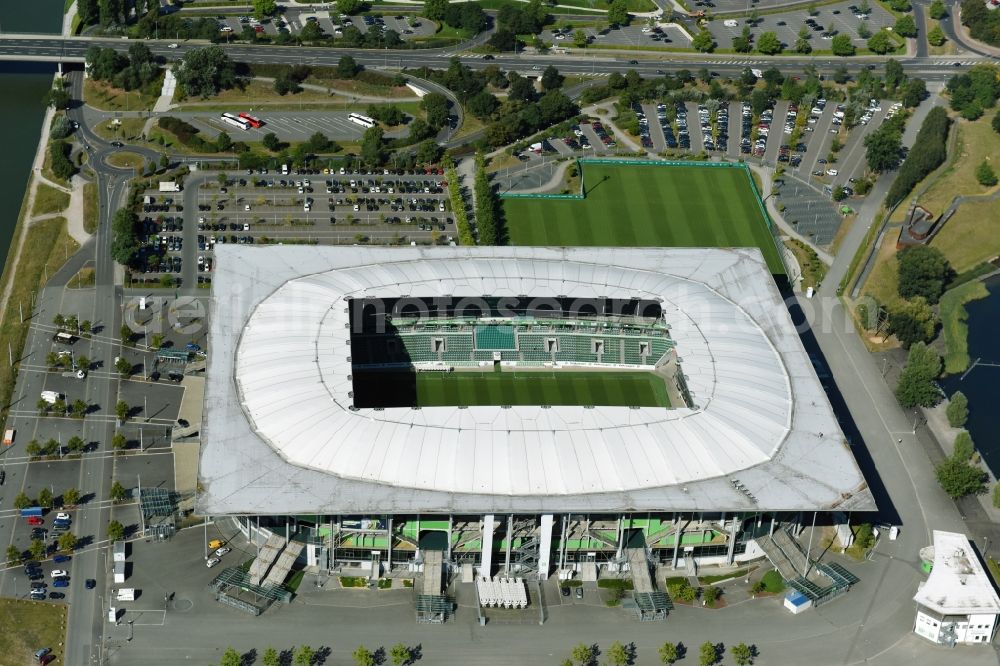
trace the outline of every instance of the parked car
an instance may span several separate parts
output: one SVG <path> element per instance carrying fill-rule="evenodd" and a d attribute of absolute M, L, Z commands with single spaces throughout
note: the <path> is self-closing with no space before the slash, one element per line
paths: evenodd
<path fill-rule="evenodd" d="M 583 589 L 582 587 L 578 587 L 576 588 L 575 589 L 575 597 L 578 599 L 583 599 Z"/>
<path fill-rule="evenodd" d="M 64 521 L 69 521 L 72 519 L 71 518 L 70 514 L 63 512 L 59 512 L 56 516 L 55 520 Z"/>
<path fill-rule="evenodd" d="M 53 583 L 53 587 L 62 588 L 69 587 L 70 583 L 67 578 L 57 578 Z"/>
<path fill-rule="evenodd" d="M 228 547 L 223 547 L 218 549 L 214 552 L 214 556 L 220 558 L 232 550 Z"/>
<path fill-rule="evenodd" d="M 65 577 L 69 575 L 66 570 L 59 569 L 55 569 L 50 574 L 52 578 L 56 578 Z"/>
<path fill-rule="evenodd" d="M 221 559 L 218 557 L 213 557 L 206 561 L 206 565 L 209 569 L 213 567 L 221 562 Z"/>
<path fill-rule="evenodd" d="M 52 560 L 56 563 L 62 563 L 70 561 L 72 559 L 71 556 L 65 555 L 56 555 Z"/>
<path fill-rule="evenodd" d="M 51 592 L 47 595 L 49 599 L 65 599 L 65 595 L 64 593 L 56 592 Z"/>

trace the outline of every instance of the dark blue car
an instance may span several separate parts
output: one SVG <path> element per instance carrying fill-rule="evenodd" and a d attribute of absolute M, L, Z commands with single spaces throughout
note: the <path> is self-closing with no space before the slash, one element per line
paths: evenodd
<path fill-rule="evenodd" d="M 53 583 L 53 587 L 60 588 L 69 587 L 70 583 L 67 578 L 57 578 Z"/>
<path fill-rule="evenodd" d="M 70 561 L 72 559 L 71 556 L 65 555 L 57 555 L 52 559 L 56 563 L 61 563 Z"/>

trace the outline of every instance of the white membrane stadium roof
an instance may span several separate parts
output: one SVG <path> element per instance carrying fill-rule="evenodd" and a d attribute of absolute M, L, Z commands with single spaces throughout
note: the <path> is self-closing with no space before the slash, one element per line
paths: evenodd
<path fill-rule="evenodd" d="M 758 249 L 488 248 L 246 247 L 217 245 L 202 439 L 200 511 L 211 513 L 340 513 L 727 510 L 874 509 L 874 503 L 776 287 Z M 695 408 L 557 407 L 448 407 L 351 410 L 347 298 L 478 296 L 502 296 L 660 299 Z"/>

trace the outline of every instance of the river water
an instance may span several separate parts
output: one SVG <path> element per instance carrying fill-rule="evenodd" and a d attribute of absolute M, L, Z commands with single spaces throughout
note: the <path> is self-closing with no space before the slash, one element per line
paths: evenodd
<path fill-rule="evenodd" d="M 32 63 L 0 62 L 0 127 L 4 127 L 3 157 L 0 161 L 0 252 L 5 262 L 29 177 L 32 163 L 39 139 L 44 110 L 43 99 L 51 83 L 55 65 L 51 63 Z M 0 33 L 35 32 L 60 33 L 62 24 L 63 0 L 31 0 L 27 2 L 0 0 Z"/>
<path fill-rule="evenodd" d="M 969 400 L 970 417 L 966 426 L 984 460 L 995 475 L 1000 474 L 1000 412 L 997 405 L 1000 394 L 1000 348 L 997 344 L 997 332 L 1000 328 L 1000 277 L 994 277 L 985 282 L 990 293 L 988 297 L 968 303 L 965 307 L 968 313 L 968 347 L 970 362 L 981 358 L 980 363 L 997 365 L 976 365 L 963 380 L 960 375 L 949 376 L 941 383 L 948 396 L 960 389 Z"/>

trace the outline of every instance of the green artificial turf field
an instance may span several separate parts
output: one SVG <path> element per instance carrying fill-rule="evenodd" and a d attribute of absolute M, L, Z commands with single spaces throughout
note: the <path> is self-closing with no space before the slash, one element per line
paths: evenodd
<path fill-rule="evenodd" d="M 383 373 L 365 373 L 354 376 L 355 404 L 361 407 L 418 406 L 422 407 L 504 405 L 569 405 L 670 407 L 663 378 L 651 372 L 637 371 L 578 372 L 574 371 L 554 372 L 537 371 L 463 372 Z"/>
<path fill-rule="evenodd" d="M 534 246 L 719 247 L 759 247 L 772 274 L 785 274 L 778 252 L 746 172 L 741 168 L 694 166 L 625 166 L 584 163 L 582 167 L 586 192 L 585 200 L 534 199 L 503 199 L 507 230 L 512 245 Z"/>

